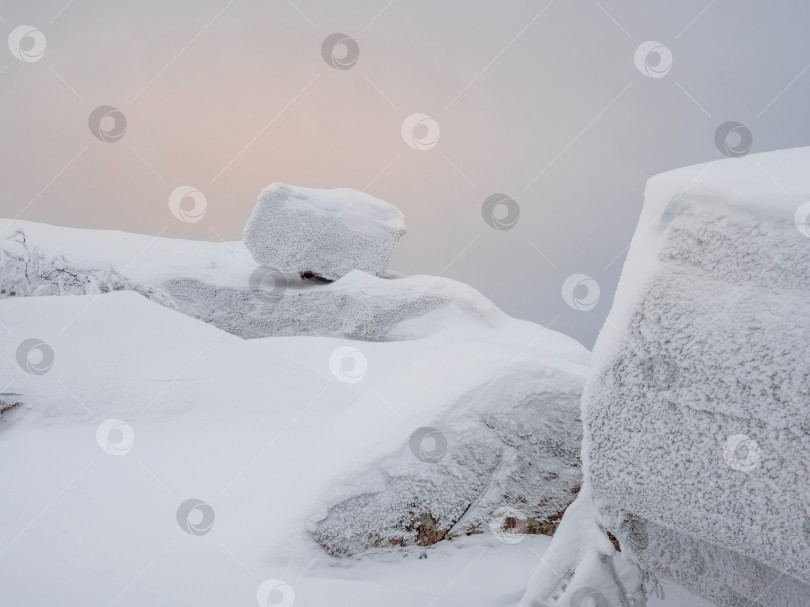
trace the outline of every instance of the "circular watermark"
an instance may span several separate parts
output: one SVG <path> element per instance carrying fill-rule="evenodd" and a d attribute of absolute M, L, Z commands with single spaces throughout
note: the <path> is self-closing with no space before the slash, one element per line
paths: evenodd
<path fill-rule="evenodd" d="M 527 535 L 521 530 L 525 529 L 525 523 L 528 518 L 526 514 L 515 508 L 508 506 L 502 506 L 492 512 L 488 523 L 491 533 L 496 536 L 499 540 L 509 544 L 516 544 L 524 540 Z"/>
<path fill-rule="evenodd" d="M 810 237 L 810 200 L 800 205 L 796 210 L 794 217 L 795 224 L 800 233 L 807 237 Z"/>
<path fill-rule="evenodd" d="M 592 278 L 587 275 L 578 273 L 570 275 L 563 283 L 562 288 L 562 297 L 566 304 L 575 310 L 584 311 L 592 310 L 598 303 L 600 296 L 600 288 L 597 282 Z"/>
<path fill-rule="evenodd" d="M 661 391 L 672 389 L 675 385 L 680 375 L 680 370 L 677 364 L 670 358 L 660 355 L 655 355 L 645 361 L 643 368 L 644 377 L 647 384 Z"/>
<path fill-rule="evenodd" d="M 40 339 L 32 338 L 28 338 L 19 344 L 16 351 L 16 359 L 20 368 L 27 373 L 33 375 L 44 375 L 50 371 L 54 363 L 55 355 L 53 348 L 48 344 Z"/>
<path fill-rule="evenodd" d="M 341 346 L 334 350 L 329 359 L 329 368 L 334 377 L 340 381 L 346 383 L 356 383 L 362 380 L 367 372 L 368 362 L 364 354 L 354 347 L 348 346 Z"/>
<path fill-rule="evenodd" d="M 214 525 L 215 515 L 213 508 L 203 500 L 191 498 L 181 503 L 176 512 L 176 519 L 180 527 L 187 533 L 191 535 L 200 536 L 205 535 L 210 532 Z"/>
<path fill-rule="evenodd" d="M 97 427 L 96 434 L 96 440 L 100 448 L 107 454 L 117 456 L 123 456 L 129 453 L 133 447 L 135 436 L 133 428 L 127 423 L 119 419 L 111 418 L 104 421 Z"/>
<path fill-rule="evenodd" d="M 292 607 L 295 599 L 295 593 L 292 587 L 284 581 L 276 579 L 268 579 L 261 584 L 257 591 L 257 602 L 260 607 Z"/>
<path fill-rule="evenodd" d="M 638 70 L 644 75 L 651 78 L 661 78 L 667 75 L 672 67 L 673 57 L 671 51 L 664 45 L 659 42 L 653 41 L 646 41 L 638 46 L 634 54 L 634 62 Z"/>
<path fill-rule="evenodd" d="M 124 136 L 126 129 L 126 118 L 122 112 L 114 107 L 106 105 L 102 105 L 94 109 L 89 116 L 88 123 L 91 133 L 99 140 L 105 142 L 117 142 Z"/>
<path fill-rule="evenodd" d="M 591 587 L 582 587 L 574 592 L 569 601 L 570 607 L 611 607 L 608 600 L 602 592 Z"/>
<path fill-rule="evenodd" d="M 408 146 L 416 150 L 425 151 L 433 149 L 438 142 L 440 131 L 437 121 L 425 114 L 421 113 L 415 113 L 408 116 L 403 122 L 401 128 L 401 133 L 404 140 Z"/>
<path fill-rule="evenodd" d="M 324 61 L 334 69 L 343 70 L 351 69 L 357 63 L 360 51 L 358 43 L 348 35 L 340 33 L 335 33 L 326 37 L 322 44 L 321 51 Z"/>
<path fill-rule="evenodd" d="M 413 432 L 409 440 L 409 447 L 414 456 L 421 461 L 429 463 L 438 463 L 444 456 L 447 452 L 448 442 L 446 436 L 438 429 L 431 427 L 421 427 Z"/>
<path fill-rule="evenodd" d="M 518 203 L 512 198 L 504 194 L 493 194 L 486 198 L 482 207 L 482 214 L 485 221 L 489 226 L 495 229 L 504 231 L 513 229 L 518 221 L 520 214 L 520 209 Z"/>
<path fill-rule="evenodd" d="M 715 132 L 715 143 L 719 151 L 726 156 L 735 158 L 745 156 L 751 149 L 753 142 L 753 133 L 744 125 L 735 121 L 727 121 L 720 125 Z"/>
<path fill-rule="evenodd" d="M 749 472 L 758 466 L 761 458 L 761 452 L 758 443 L 753 439 L 743 434 L 737 434 L 727 438 L 724 443 L 723 448 L 723 457 L 727 465 L 732 469 L 744 472 Z"/>
<path fill-rule="evenodd" d="M 262 266 L 255 269 L 251 274 L 248 281 L 249 288 L 255 297 L 269 301 L 276 301 L 282 297 L 284 292 L 288 285 L 288 280 L 285 274 L 276 270 Z"/>
<path fill-rule="evenodd" d="M 626 515 L 621 522 L 619 528 L 619 532 L 622 538 L 622 546 L 627 546 L 634 554 L 639 555 L 643 554 L 649 548 L 649 535 L 647 522 L 634 515 Z"/>
<path fill-rule="evenodd" d="M 195 223 L 201 220 L 205 215 L 207 208 L 207 201 L 205 195 L 192 186 L 185 185 L 175 188 L 170 195 L 168 201 L 168 206 L 172 215 L 181 222 L 188 223 Z M 193 201 L 193 205 L 190 209 L 183 207 L 183 203 L 188 197 Z"/>
<path fill-rule="evenodd" d="M 45 35 L 35 27 L 27 25 L 20 25 L 13 29 L 9 35 L 8 40 L 8 46 L 11 53 L 17 60 L 26 63 L 34 63 L 40 60 L 44 55 L 47 43 Z"/>

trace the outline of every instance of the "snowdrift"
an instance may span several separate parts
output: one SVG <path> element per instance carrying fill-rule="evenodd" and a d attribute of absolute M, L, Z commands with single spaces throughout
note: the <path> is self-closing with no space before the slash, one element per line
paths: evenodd
<path fill-rule="evenodd" d="M 19 441 L 56 441 L 61 452 L 86 451 L 88 445 L 75 437 L 112 423 L 111 428 L 131 426 L 140 444 L 150 443 L 148 470 L 171 487 L 191 454 L 211 476 L 197 495 L 235 492 L 248 510 L 232 510 L 250 524 L 239 531 L 253 538 L 239 552 L 259 557 L 271 550 L 273 563 L 304 563 L 318 555 L 348 556 L 373 547 L 423 547 L 464 534 L 507 535 L 551 532 L 581 483 L 579 402 L 591 354 L 574 340 L 534 324 L 509 318 L 472 287 L 439 277 L 389 275 L 384 279 L 356 270 L 327 285 L 255 265 L 242 243 L 194 242 L 121 233 L 63 228 L 26 222 L 10 222 L 0 243 L 0 278 L 7 291 L 0 298 L 0 322 L 11 331 L 0 375 L 13 380 L 0 394 L 0 428 Z M 23 370 L 13 352 L 32 337 L 56 353 L 52 369 L 40 376 Z M 227 469 L 234 475 L 277 440 L 274 448 L 295 464 L 281 466 L 278 458 L 252 465 L 242 494 L 228 486 Z M 32 456 L 13 440 L 2 455 L 24 459 Z M 218 521 L 233 515 L 229 506 L 214 506 Z M 52 438 L 47 420 L 56 420 L 57 433 L 74 439 Z M 14 511 L 11 529 L 25 513 Z M 115 504 L 108 507 L 129 513 L 131 508 Z M 0 482 L 18 476 L 12 469 Z"/>
<path fill-rule="evenodd" d="M 420 338 L 465 318 L 469 323 L 493 328 L 508 319 L 494 304 L 472 287 L 440 276 L 407 276 L 391 273 L 382 278 L 355 270 L 330 285 L 303 279 L 298 275 L 256 265 L 242 242 L 207 242 L 155 237 L 113 231 L 66 228 L 25 221 L 0 220 L 0 296 L 93 294 L 119 290 L 133 290 L 155 301 L 244 338 L 298 335 L 337 337 L 375 341 L 394 341 Z M 25 277 L 25 267 L 49 277 L 32 287 Z"/>
<path fill-rule="evenodd" d="M 594 349 L 595 369 L 583 396 L 585 470 L 596 507 L 606 527 L 618 536 L 624 551 L 644 569 L 679 582 L 722 607 L 799 607 L 810 604 L 810 258 L 810 232 L 807 221 L 810 192 L 810 147 L 719 161 L 662 174 L 648 181 L 644 208 L 624 267 L 613 308 Z"/>

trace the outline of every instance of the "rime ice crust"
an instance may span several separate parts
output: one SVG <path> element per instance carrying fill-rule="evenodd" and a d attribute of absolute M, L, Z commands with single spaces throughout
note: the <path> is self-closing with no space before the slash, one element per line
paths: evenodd
<path fill-rule="evenodd" d="M 648 182 L 644 209 L 621 278 L 613 309 L 594 349 L 595 369 L 583 396 L 584 443 L 583 458 L 598 512 L 634 559 L 655 574 L 671 578 L 723 607 L 779 605 L 796 606 L 810 603 L 810 449 L 810 308 L 810 239 L 797 228 L 792 213 L 810 197 L 810 149 L 798 149 L 706 164 L 659 175 Z M 734 436 L 748 437 L 752 454 L 723 450 Z"/>
<path fill-rule="evenodd" d="M 311 523 L 313 537 L 331 555 L 351 555 L 367 549 L 392 546 L 429 545 L 448 537 L 491 532 L 490 524 L 499 509 L 508 508 L 519 518 L 531 520 L 539 527 L 557 519 L 574 498 L 581 483 L 580 459 L 581 429 L 579 405 L 583 377 L 542 366 L 538 359 L 518 364 L 494 381 L 487 377 L 479 386 L 455 399 L 448 409 L 431 423 L 447 437 L 447 452 L 438 462 L 419 462 L 406 444 L 377 459 L 334 486 Z"/>
<path fill-rule="evenodd" d="M 406 232 L 404 215 L 393 205 L 369 195 L 349 188 L 327 190 L 297 187 L 275 183 L 263 190 L 243 232 L 243 241 L 253 257 L 260 264 L 286 272 L 312 272 L 324 278 L 335 280 L 355 269 L 378 275 L 385 273 L 397 242 Z"/>

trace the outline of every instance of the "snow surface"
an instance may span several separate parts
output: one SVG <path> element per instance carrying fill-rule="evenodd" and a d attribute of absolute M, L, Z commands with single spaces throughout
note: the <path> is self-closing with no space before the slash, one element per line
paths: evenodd
<path fill-rule="evenodd" d="M 397 242 L 406 232 L 404 216 L 396 207 L 371 195 L 348 188 L 325 190 L 297 187 L 275 182 L 263 190 L 244 230 L 243 239 L 247 248 L 258 263 L 281 271 L 294 273 L 310 271 L 321 277 L 334 280 L 353 270 L 361 270 L 378 276 L 385 273 Z"/>
<path fill-rule="evenodd" d="M 568 508 L 550 546 L 542 558 L 541 564 L 537 568 L 519 607 L 546 607 L 550 605 L 583 605 L 588 598 L 596 607 L 640 607 L 646 604 L 647 597 L 663 598 L 663 589 L 656 580 L 652 580 L 633 563 L 620 559 L 604 528 L 599 523 L 599 515 L 595 510 L 590 487 L 585 484 L 574 503 Z"/>
<path fill-rule="evenodd" d="M 97 282 L 112 271 L 124 273 L 138 291 L 158 290 L 161 302 L 236 335 L 247 338 L 281 335 L 312 335 L 383 341 L 419 338 L 465 318 L 471 323 L 494 327 L 512 321 L 484 296 L 469 286 L 443 277 L 427 276 L 403 276 L 391 273 L 384 279 L 354 270 L 333 284 L 322 284 L 257 266 L 241 242 L 210 242 L 151 237 L 114 231 L 84 230 L 24 221 L 0 220 L 0 248 L 17 258 L 25 251 L 14 234 L 24 232 L 28 245 L 37 248 L 48 258 L 62 257 Z M 2 268 L 3 279 L 10 276 L 10 268 Z M 53 285 L 44 295 L 59 290 Z"/>
<path fill-rule="evenodd" d="M 403 449 L 416 429 L 450 418 L 450 409 L 470 409 L 462 421 L 469 426 L 483 408 L 461 398 L 476 393 L 482 405 L 503 392 L 498 376 L 513 378 L 515 394 L 558 393 L 571 399 L 580 393 L 591 355 L 574 340 L 530 323 L 510 319 L 470 287 L 428 276 L 383 280 L 356 271 L 337 284 L 312 286 L 312 291 L 353 292 L 397 313 L 398 332 L 410 340 L 379 343 L 299 337 L 245 340 L 133 292 L 81 295 L 89 290 L 46 291 L 71 297 L 8 297 L 0 300 L 0 330 L 9 337 L 0 341 L 0 401 L 19 405 L 0 415 L 0 457 L 17 464 L 0 469 L 0 548 L 7 558 L 3 572 L 4 595 L 17 604 L 65 603 L 168 604 L 238 604 L 250 583 L 254 595 L 262 578 L 294 579 L 304 596 L 324 598 L 335 593 L 412 604 L 414 592 L 347 582 L 297 580 L 314 558 L 321 558 L 326 572 L 335 565 L 313 538 L 311 523 L 343 480 Z M 193 280 L 234 289 L 247 283 L 256 266 L 238 259 L 238 244 L 198 243 L 12 222 L 7 233 L 23 227 L 28 242 L 72 269 L 77 262 L 92 275 L 116 267 L 156 289 Z M 189 497 L 209 502 L 217 519 L 202 553 L 175 521 L 177 507 Z M 19 366 L 18 346 L 31 337 L 42 341 L 54 351 L 53 368 L 41 375 L 28 374 Z M 548 439 L 566 442 L 568 482 L 579 478 L 579 468 L 570 464 L 577 440 L 576 409 L 568 404 L 572 435 L 560 438 L 561 428 L 549 427 Z M 346 348 L 362 357 L 366 371 L 357 380 L 333 358 Z M 550 479 L 548 488 L 524 487 L 554 502 L 567 487 Z M 197 580 L 200 570 L 226 567 L 224 579 Z M 486 429 L 480 423 L 464 435 L 469 449 Z M 1 241 L 10 255 L 23 255 L 16 240 Z M 508 439 L 508 420 L 500 420 L 494 433 Z M 425 464 L 413 456 L 400 467 L 417 469 Z M 244 568 L 265 572 L 257 581 L 244 576 Z M 424 293 L 434 298 L 430 306 L 413 305 Z M 513 482 L 502 478 L 496 486 L 520 492 Z M 544 412 L 549 421 L 566 412 L 563 408 Z M 512 445 L 508 457 L 519 461 L 522 450 Z M 502 406 L 491 411 L 490 421 L 501 415 Z M 537 406 L 533 401 L 516 403 L 521 408 Z M 481 595 L 501 594 L 501 586 Z M 135 444 L 120 446 L 131 435 Z"/>
<path fill-rule="evenodd" d="M 565 507 L 580 474 L 574 462 L 578 430 L 574 403 L 590 367 L 590 354 L 574 340 L 534 324 L 509 318 L 471 287 L 434 276 L 376 278 L 357 271 L 328 286 L 282 278 L 282 288 L 257 289 L 252 278 L 257 269 L 242 243 L 204 243 L 0 220 L 0 247 L 16 260 L 3 266 L 19 282 L 20 243 L 9 238 L 21 227 L 46 262 L 81 270 L 82 287 L 45 292 L 75 296 L 0 297 L 0 393 L 0 425 L 0 584 L 3 604 L 194 605 L 252 604 L 269 605 L 516 605 L 529 574 L 548 545 L 547 537 L 517 535 L 492 522 L 493 508 L 509 517 L 515 511 L 541 517 Z M 432 546 L 367 551 L 362 558 L 335 559 L 322 549 L 325 528 L 344 531 L 344 553 L 357 550 L 359 534 L 371 530 L 383 537 L 402 536 L 394 506 L 416 498 L 452 523 L 455 539 Z M 437 426 L 447 439 L 447 453 L 437 464 L 419 460 L 410 447 L 415 431 Z M 20 365 L 19 346 L 34 337 L 53 349 L 53 365 L 45 374 L 27 373 Z M 454 475 L 477 488 L 465 497 L 465 483 L 454 486 L 471 507 L 463 514 L 449 512 L 457 495 L 442 485 Z M 663 607 L 701 607 L 705 604 L 671 584 Z M 305 310 L 306 322 L 260 326 L 268 301 L 279 318 Z M 120 276 L 125 292 L 103 293 L 98 276 Z M 188 499 L 201 500 L 214 522 L 188 516 Z M 239 307 L 221 293 L 249 293 L 261 303 Z M 242 339 L 295 331 L 314 335 Z M 345 508 L 364 495 L 372 507 Z M 616 570 L 633 572 L 616 557 Z M 152 293 L 171 298 L 159 305 Z M 361 363 L 347 369 L 344 358 Z M 483 535 L 463 535 L 475 527 Z"/>
<path fill-rule="evenodd" d="M 583 404 L 585 428 L 583 458 L 597 510 L 635 560 L 657 575 L 674 579 L 724 607 L 782 606 L 797 607 L 810 603 L 810 310 L 810 239 L 798 228 L 793 216 L 810 195 L 810 147 L 715 162 L 666 173 L 649 180 L 643 210 L 620 281 L 613 308 L 594 349 L 595 371 L 586 388 Z"/>
<path fill-rule="evenodd" d="M 387 452 L 399 450 L 415 428 L 429 424 L 464 390 L 499 373 L 519 346 L 529 361 L 553 361 L 557 367 L 584 374 L 587 353 L 567 338 L 538 327 L 530 335 L 522 322 L 509 331 L 458 326 L 421 340 L 373 344 L 325 338 L 281 337 L 246 341 L 129 292 L 92 296 L 23 298 L 0 300 L 0 362 L 1 392 L 25 394 L 24 405 L 0 417 L 0 570 L 4 605 L 89 604 L 124 606 L 163 605 L 254 605 L 259 587 L 268 579 L 282 580 L 293 590 L 297 607 L 331 605 L 435 605 L 494 606 L 516 604 L 529 573 L 547 548 L 548 538 L 531 536 L 507 543 L 492 535 L 464 537 L 427 549 L 416 547 L 374 554 L 362 560 L 329 558 L 305 530 L 314 508 L 341 478 Z M 44 375 L 25 374 L 15 361 L 18 342 L 35 335 L 54 348 L 54 366 Z M 207 535 L 189 535 L 176 522 L 177 507 L 190 497 L 206 501 L 215 513 L 214 525 Z M 351 384 L 334 377 L 328 364 L 337 347 L 357 347 L 369 361 L 363 380 Z M 134 441 L 122 456 L 110 454 L 126 435 L 116 431 L 99 443 L 98 430 L 111 417 L 131 426 Z M 652 602 L 655 607 L 700 607 L 706 605 L 674 586 L 666 602 Z M 278 590 L 265 605 L 284 603 Z"/>

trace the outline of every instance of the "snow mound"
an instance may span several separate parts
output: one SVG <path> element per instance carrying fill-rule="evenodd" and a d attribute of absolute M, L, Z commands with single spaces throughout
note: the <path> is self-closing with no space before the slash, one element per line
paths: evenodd
<path fill-rule="evenodd" d="M 238 336 L 250 339 L 273 336 L 307 335 L 381 341 L 415 340 L 453 325 L 468 324 L 494 328 L 510 320 L 492 302 L 470 286 L 443 277 L 390 275 L 385 279 L 354 270 L 330 285 L 303 279 L 298 275 L 255 266 L 242 243 L 191 241 L 117 232 L 57 227 L 25 221 L 9 221 L 0 236 L 0 288 L 18 295 L 77 295 L 128 289 Z M 34 262 L 26 265 L 25 254 L 35 261 L 42 257 L 36 289 L 25 279 L 25 267 L 35 268 Z M 28 254 L 14 234 L 21 230 L 35 255 Z"/>
<path fill-rule="evenodd" d="M 583 397 L 585 475 L 604 525 L 618 536 L 627 555 L 652 573 L 673 579 L 723 607 L 779 605 L 796 607 L 810 603 L 810 307 L 810 242 L 805 201 L 810 200 L 810 147 L 709 163 L 656 176 L 647 185 L 645 206 L 624 267 L 613 308 L 594 349 L 595 370 Z"/>
<path fill-rule="evenodd" d="M 16 253 L 0 248 L 0 298 L 38 296 L 98 294 L 124 290 L 133 291 L 153 301 L 170 308 L 176 307 L 170 296 L 155 288 L 132 281 L 123 276 L 111 267 L 86 269 L 77 267 L 62 256 L 50 257 L 35 247 L 29 247 L 24 231 L 20 230 L 15 234 L 14 242 L 20 246 Z"/>
<path fill-rule="evenodd" d="M 566 511 L 551 545 L 543 557 L 518 607 L 548 607 L 552 605 L 570 606 L 591 604 L 597 607 L 643 607 L 646 603 L 646 595 L 654 592 L 658 598 L 663 598 L 662 588 L 653 577 L 643 572 L 633 562 L 625 562 L 623 567 L 614 546 L 601 524 L 594 508 L 590 487 L 586 483 L 575 500 Z"/>
<path fill-rule="evenodd" d="M 369 548 L 416 545 L 426 546 L 456 535 L 491 533 L 508 538 L 517 533 L 552 533 L 564 510 L 574 498 L 581 482 L 579 455 L 582 434 L 578 408 L 584 378 L 537 365 L 519 363 L 498 378 L 485 382 L 464 394 L 426 427 L 415 428 L 405 445 L 342 479 L 311 525 L 315 539 L 331 555 L 351 555 Z"/>
<path fill-rule="evenodd" d="M 404 215 L 393 205 L 369 195 L 349 188 L 326 190 L 296 187 L 275 182 L 263 190 L 244 230 L 243 241 L 257 263 L 282 271 L 298 273 L 310 272 L 332 281 L 356 269 L 380 276 L 385 273 L 397 242 L 406 232 Z"/>
<path fill-rule="evenodd" d="M 342 590 L 335 577 L 375 582 L 375 575 L 348 562 L 339 567 L 313 540 L 307 526 L 313 511 L 339 482 L 408 442 L 414 429 L 434 423 L 476 386 L 491 382 L 492 386 L 470 410 L 496 399 L 505 387 L 498 380 L 518 369 L 527 382 L 530 368 L 542 368 L 548 392 L 581 389 L 590 354 L 572 339 L 530 323 L 506 319 L 495 328 L 476 323 L 450 325 L 421 339 L 378 343 L 326 338 L 290 337 L 244 340 L 131 292 L 79 296 L 0 299 L 0 369 L 2 402 L 23 404 L 0 414 L 0 461 L 24 463 L 0 467 L 0 483 L 7 497 L 1 503 L 0 532 L 5 550 L 3 595 L 9 604 L 38 605 L 61 601 L 68 604 L 106 604 L 122 591 L 121 604 L 224 605 L 252 603 L 263 580 L 281 579 L 294 587 L 297 604 L 321 604 L 329 594 L 359 605 L 414 604 L 414 594 L 399 592 L 402 563 L 414 563 L 414 578 L 430 577 L 419 586 L 421 597 L 463 604 L 472 591 L 466 582 L 446 594 L 442 589 L 492 541 L 497 562 L 525 561 L 528 546 L 544 547 L 529 537 L 517 548 L 488 537 L 468 538 L 431 551 L 427 568 L 406 548 L 376 581 L 386 586 L 373 595 L 359 588 Z M 178 510 L 189 498 L 205 502 L 215 513 L 214 528 L 197 535 L 178 523 Z M 50 356 L 48 370 L 22 365 L 19 347 L 33 337 L 47 345 Z M 511 571 L 504 571 L 486 595 L 499 605 L 516 592 Z M 365 361 L 362 374 L 345 375 L 334 362 L 347 351 Z M 155 567 L 133 581 L 146 564 L 157 558 Z M 507 418 L 495 425 L 512 432 Z M 217 576 L 199 576 L 199 571 L 219 571 Z M 57 496 L 53 507 L 31 522 Z M 313 584 L 323 589 L 311 601 Z M 41 366 L 41 359 L 22 359 Z"/>

